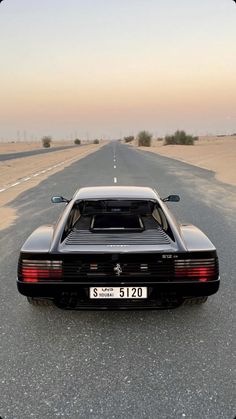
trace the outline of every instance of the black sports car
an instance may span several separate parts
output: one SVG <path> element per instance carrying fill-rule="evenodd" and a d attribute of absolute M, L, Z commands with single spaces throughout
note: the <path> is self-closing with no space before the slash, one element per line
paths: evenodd
<path fill-rule="evenodd" d="M 219 270 L 216 249 L 203 232 L 193 225 L 179 224 L 171 213 L 165 201 L 179 201 L 179 197 L 173 194 L 162 200 L 155 190 L 147 187 L 116 187 L 91 187 L 79 189 L 71 200 L 60 197 L 52 197 L 52 203 L 66 202 L 66 208 L 55 226 L 46 225 L 38 228 L 30 236 L 22 247 L 19 259 L 17 284 L 19 292 L 27 297 L 29 302 L 36 305 L 46 305 L 54 303 L 59 307 L 72 309 L 143 308 L 167 308 L 176 307 L 182 304 L 193 304 L 206 302 L 208 296 L 217 292 L 219 285 Z"/>

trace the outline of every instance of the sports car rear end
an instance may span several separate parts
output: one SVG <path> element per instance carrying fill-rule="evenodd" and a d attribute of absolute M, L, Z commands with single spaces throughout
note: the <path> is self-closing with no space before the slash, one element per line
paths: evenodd
<path fill-rule="evenodd" d="M 125 254 L 127 253 L 64 255 L 51 255 L 51 259 L 44 255 L 33 256 L 29 254 L 22 254 L 19 262 L 18 281 L 18 288 L 21 293 L 28 296 L 53 299 L 59 307 L 70 308 L 149 308 L 171 307 L 179 305 L 187 298 L 207 296 L 217 292 L 219 284 L 218 260 L 215 251 L 195 254 L 141 253 Z"/>
<path fill-rule="evenodd" d="M 219 285 L 219 270 L 216 249 L 207 237 L 198 229 L 191 225 L 181 225 L 177 223 L 168 208 L 150 188 L 137 188 L 140 195 L 129 198 L 131 192 L 124 187 L 108 188 L 86 188 L 68 204 L 56 227 L 44 226 L 36 230 L 29 238 L 21 249 L 18 270 L 18 291 L 33 301 L 37 299 L 52 301 L 59 307 L 79 309 L 134 308 L 160 308 L 175 307 L 187 301 L 204 302 L 208 296 L 217 292 Z M 98 193 L 103 194 L 105 198 L 97 197 Z"/>

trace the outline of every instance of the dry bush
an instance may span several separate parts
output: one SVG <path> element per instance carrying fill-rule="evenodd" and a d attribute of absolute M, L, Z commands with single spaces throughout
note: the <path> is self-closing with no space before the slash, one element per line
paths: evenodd
<path fill-rule="evenodd" d="M 126 143 L 132 143 L 130 142 L 134 141 L 134 136 L 126 136 L 128 137 L 124 137 L 125 144 Z"/>
<path fill-rule="evenodd" d="M 52 137 L 50 136 L 44 136 L 41 141 L 42 141 L 42 143 L 43 147 L 47 148 L 51 147 L 52 139 Z"/>
<path fill-rule="evenodd" d="M 147 131 L 144 130 L 144 131 L 139 132 L 138 136 L 137 137 L 138 142 L 138 146 L 142 146 L 149 147 L 151 146 L 152 134 L 151 134 Z"/>
<path fill-rule="evenodd" d="M 165 140 L 164 145 L 194 145 L 194 142 L 199 139 L 198 138 L 191 135 L 187 135 L 184 130 L 178 131 L 180 130 L 176 131 L 174 135 L 169 135 L 165 136 Z"/>

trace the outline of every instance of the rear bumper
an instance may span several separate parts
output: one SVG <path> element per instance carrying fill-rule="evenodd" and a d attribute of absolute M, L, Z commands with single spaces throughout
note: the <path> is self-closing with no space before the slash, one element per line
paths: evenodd
<path fill-rule="evenodd" d="M 103 287 L 132 286 L 137 286 L 137 282 L 133 282 L 121 283 L 112 281 L 104 283 L 98 282 L 72 283 L 68 282 L 54 283 L 50 282 L 46 283 L 25 283 L 17 280 L 18 291 L 25 296 L 54 299 L 60 305 L 60 301 L 67 300 L 66 306 L 75 306 L 67 308 L 83 308 L 87 309 L 100 308 L 156 308 L 161 306 L 164 301 L 179 301 L 184 298 L 189 297 L 208 296 L 217 292 L 220 284 L 220 279 L 203 283 L 197 282 L 157 282 L 138 282 L 138 286 L 148 287 L 148 299 L 128 299 L 111 300 L 107 299 L 93 300 L 89 299 L 89 287 L 94 287 L 98 286 Z"/>

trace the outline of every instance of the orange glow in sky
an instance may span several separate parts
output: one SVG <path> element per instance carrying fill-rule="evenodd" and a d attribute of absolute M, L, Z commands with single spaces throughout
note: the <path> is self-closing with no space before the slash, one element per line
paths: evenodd
<path fill-rule="evenodd" d="M 59 138 L 66 138 L 76 132 L 82 139 L 84 136 L 118 138 L 122 135 L 135 134 L 141 129 L 148 129 L 156 135 L 163 135 L 179 128 L 198 134 L 213 133 L 230 133 L 236 131 L 236 24 L 236 8 L 229 2 L 207 0 L 200 3 L 193 0 L 184 0 L 177 5 L 169 6 L 168 2 L 154 1 L 130 0 L 129 4 L 123 0 L 115 0 L 109 4 L 103 0 L 62 2 L 50 1 L 34 2 L 14 0 L 0 4 L 0 53 L 1 67 L 0 90 L 0 139 L 16 138 L 16 133 L 27 131 L 29 136 L 37 138 L 47 133 Z"/>

